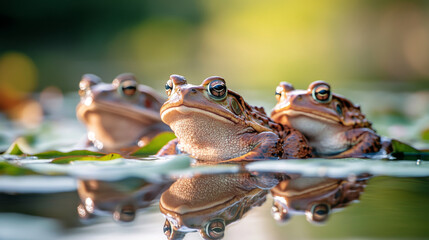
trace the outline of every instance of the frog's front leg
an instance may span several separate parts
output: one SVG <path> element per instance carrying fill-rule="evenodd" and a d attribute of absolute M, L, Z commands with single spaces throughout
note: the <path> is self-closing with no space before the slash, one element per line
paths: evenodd
<path fill-rule="evenodd" d="M 281 146 L 280 139 L 278 135 L 272 132 L 263 132 L 256 135 L 250 134 L 248 138 L 252 148 L 249 152 L 241 156 L 234 158 L 226 160 L 220 162 L 236 162 L 245 161 L 264 160 L 262 159 L 269 160 L 275 160 L 279 159 L 280 155 L 282 152 Z"/>
<path fill-rule="evenodd" d="M 280 157 L 283 159 L 288 159 L 292 158 L 297 159 L 308 158 L 312 157 L 312 150 L 303 134 L 298 131 L 293 129 L 289 129 L 289 130 L 284 131 L 282 135 L 283 143 L 282 141 L 283 155 Z"/>
<path fill-rule="evenodd" d="M 178 140 L 177 138 L 170 141 L 160 149 L 156 155 L 157 156 L 161 156 L 172 155 L 179 154 L 180 153 L 177 148 Z"/>
<path fill-rule="evenodd" d="M 366 128 L 359 128 L 357 129 L 353 129 L 345 132 L 345 137 L 349 145 L 349 149 L 337 155 L 333 156 L 333 158 L 361 157 L 364 157 L 366 153 L 373 153 L 377 152 L 381 149 L 382 145 L 381 144 L 381 140 L 380 136 L 376 134 L 373 130 Z"/>

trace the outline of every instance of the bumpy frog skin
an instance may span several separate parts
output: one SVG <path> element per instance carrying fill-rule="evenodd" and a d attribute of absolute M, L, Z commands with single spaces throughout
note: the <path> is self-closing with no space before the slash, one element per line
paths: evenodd
<path fill-rule="evenodd" d="M 356 180 L 350 181 L 346 179 L 342 179 L 315 177 L 294 177 L 290 179 L 281 181 L 278 185 L 271 189 L 271 193 L 274 199 L 272 213 L 275 220 L 281 223 L 288 221 L 292 215 L 296 215 L 305 214 L 308 221 L 312 223 L 321 223 L 326 221 L 331 213 L 336 209 L 340 209 L 345 207 L 351 202 L 359 199 L 360 195 L 364 190 L 369 175 L 361 175 Z"/>
<path fill-rule="evenodd" d="M 370 123 L 361 111 L 359 106 L 354 105 L 351 101 L 339 95 L 332 93 L 329 83 L 321 81 L 315 81 L 309 85 L 308 90 L 295 90 L 291 84 L 282 81 L 276 89 L 276 93 L 277 103 L 271 114 L 271 118 L 276 122 L 287 125 L 296 129 L 304 134 L 313 150 L 313 155 L 323 157 L 330 156 L 335 158 L 358 157 L 366 157 L 381 150 L 385 153 L 391 152 L 391 147 L 389 141 L 381 138 L 372 128 Z"/>
<path fill-rule="evenodd" d="M 310 156 L 311 150 L 302 134 L 295 130 L 276 123 L 269 119 L 262 108 L 254 107 L 247 104 L 240 95 L 226 88 L 225 81 L 220 77 L 210 77 L 204 80 L 200 86 L 188 84 L 183 76 L 172 75 L 166 85 L 168 99 L 161 108 L 161 119 L 172 128 L 177 137 L 161 149 L 157 155 L 176 154 L 182 152 L 187 153 L 198 160 L 215 162 L 230 161 L 248 161 L 262 159 L 295 158 L 305 158 Z"/>
<path fill-rule="evenodd" d="M 276 175 L 272 174 L 260 174 L 256 176 L 249 173 L 238 173 L 240 174 L 207 175 L 201 175 L 190 178 L 181 178 L 171 185 L 169 189 L 162 194 L 159 203 L 161 212 L 166 216 L 164 228 L 164 233 L 168 239 L 182 239 L 187 232 L 198 231 L 203 239 L 219 239 L 223 238 L 226 226 L 241 219 L 245 213 L 249 211 L 254 207 L 262 205 L 266 200 L 266 195 L 269 189 L 277 185 L 279 181 Z"/>
<path fill-rule="evenodd" d="M 152 89 L 146 86 L 138 84 L 134 75 L 126 73 L 116 77 L 111 84 L 103 83 L 99 77 L 91 74 L 84 75 L 79 85 L 80 89 L 79 92 L 81 100 L 77 107 L 76 112 L 78 119 L 84 123 L 88 130 L 88 138 L 97 149 L 106 152 L 112 151 L 129 152 L 147 144 L 153 137 L 162 132 L 167 131 L 171 131 L 169 127 L 162 122 L 159 115 L 160 108 L 165 99 Z"/>

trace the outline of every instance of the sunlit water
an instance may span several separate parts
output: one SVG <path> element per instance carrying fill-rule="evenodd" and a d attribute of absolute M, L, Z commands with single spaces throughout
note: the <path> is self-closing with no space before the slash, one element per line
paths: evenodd
<path fill-rule="evenodd" d="M 0 239 L 167 239 L 166 235 L 173 239 L 195 239 L 223 237 L 223 239 L 381 239 L 429 239 L 428 219 L 429 211 L 429 163 L 425 161 L 391 161 L 352 159 L 330 160 L 324 159 L 269 161 L 254 162 L 243 166 L 234 165 L 210 166 L 190 166 L 191 161 L 185 155 L 166 159 L 118 159 L 106 162 L 82 162 L 66 165 L 54 165 L 45 160 L 16 158 L 8 161 L 32 169 L 41 175 L 21 177 L 0 176 Z M 37 138 L 33 147 L 39 151 L 51 149 L 63 150 L 79 144 L 85 134 L 84 128 L 71 118 L 59 121 L 53 121 L 43 129 L 32 133 Z M 2 149 L 6 149 L 15 136 L 24 134 L 18 130 L 3 133 Z M 387 126 L 382 132 L 388 132 Z"/>

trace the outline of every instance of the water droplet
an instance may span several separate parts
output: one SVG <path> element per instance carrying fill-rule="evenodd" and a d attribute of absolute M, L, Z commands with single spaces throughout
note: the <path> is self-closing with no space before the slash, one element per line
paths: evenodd
<path fill-rule="evenodd" d="M 421 165 L 422 163 L 422 162 L 419 158 L 416 162 L 416 165 Z"/>

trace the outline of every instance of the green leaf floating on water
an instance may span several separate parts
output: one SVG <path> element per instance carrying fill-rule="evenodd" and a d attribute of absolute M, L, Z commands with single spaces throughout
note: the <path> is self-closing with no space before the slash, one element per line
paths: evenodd
<path fill-rule="evenodd" d="M 392 138 L 391 142 L 393 149 L 392 156 L 396 158 L 398 160 L 429 160 L 429 150 L 419 150 L 407 144 L 406 144 Z"/>
<path fill-rule="evenodd" d="M 5 154 L 16 155 L 23 155 L 24 153 L 19 146 L 20 145 L 16 142 L 14 142 L 5 152 Z"/>
<path fill-rule="evenodd" d="M 391 143 L 393 148 L 393 152 L 411 153 L 420 153 L 420 151 L 409 145 L 401 142 L 397 140 L 393 139 L 392 138 Z"/>
<path fill-rule="evenodd" d="M 105 154 L 107 155 L 96 157 L 98 156 L 70 156 L 60 157 L 53 160 L 52 159 L 52 163 L 59 164 L 67 164 L 73 161 L 107 161 L 120 158 L 123 158 L 120 154 L 112 153 L 108 154 Z"/>
<path fill-rule="evenodd" d="M 20 176 L 25 175 L 36 175 L 37 173 L 29 169 L 24 168 L 5 162 L 0 162 L 0 175 Z"/>
<path fill-rule="evenodd" d="M 133 156 L 139 157 L 153 155 L 157 153 L 163 146 L 171 140 L 175 139 L 177 137 L 171 132 L 163 132 L 154 137 L 147 145 L 137 150 L 130 155 Z"/>
<path fill-rule="evenodd" d="M 86 150 L 74 150 L 69 152 L 53 151 L 49 151 L 38 153 L 31 156 L 35 156 L 43 159 L 55 158 L 73 156 L 85 156 L 83 155 L 92 156 L 102 156 L 106 154 L 104 154 L 99 152 L 95 152 Z"/>

